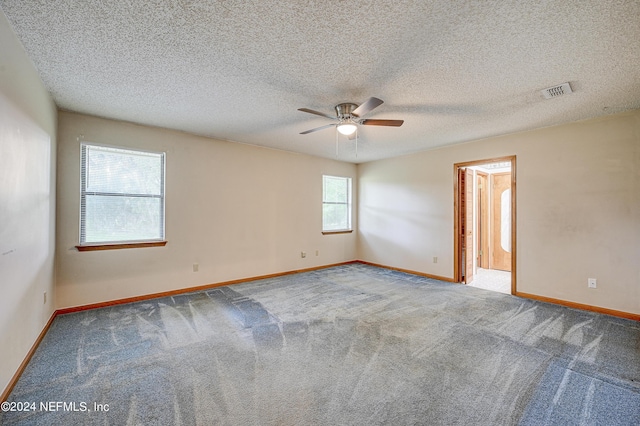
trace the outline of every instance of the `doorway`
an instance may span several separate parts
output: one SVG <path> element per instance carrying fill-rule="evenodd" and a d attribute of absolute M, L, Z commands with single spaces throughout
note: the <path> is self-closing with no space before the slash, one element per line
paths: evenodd
<path fill-rule="evenodd" d="M 510 294 L 516 294 L 516 180 L 516 156 L 509 156 L 454 164 L 454 278 L 456 282 Z"/>

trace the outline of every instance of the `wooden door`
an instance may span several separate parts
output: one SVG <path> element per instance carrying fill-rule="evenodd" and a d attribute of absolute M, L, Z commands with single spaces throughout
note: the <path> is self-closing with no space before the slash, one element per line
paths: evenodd
<path fill-rule="evenodd" d="M 491 251 L 490 268 L 506 271 L 511 271 L 511 172 L 491 174 L 492 195 L 491 193 Z"/>
<path fill-rule="evenodd" d="M 488 174 L 477 171 L 476 198 L 477 196 L 476 214 L 477 218 L 476 225 L 476 261 L 479 268 L 489 269 L 489 210 L 489 183 Z"/>
<path fill-rule="evenodd" d="M 473 280 L 473 260 L 474 256 L 473 251 L 473 196 L 474 184 L 473 171 L 468 169 L 459 169 L 458 180 L 459 178 L 460 210 L 461 219 L 460 222 L 460 240 L 462 269 L 465 283 L 471 283 Z"/>

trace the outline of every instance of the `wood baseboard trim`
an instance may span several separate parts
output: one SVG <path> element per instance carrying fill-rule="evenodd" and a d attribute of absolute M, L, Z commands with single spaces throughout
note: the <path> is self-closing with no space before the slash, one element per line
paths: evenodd
<path fill-rule="evenodd" d="M 351 261 L 343 262 L 314 267 L 257 276 L 238 279 L 192 287 L 125 298 L 85 305 L 58 309 L 55 314 L 61 315 L 88 310 L 101 308 L 130 303 L 138 302 L 156 298 L 167 297 L 225 286 L 237 284 L 263 279 L 274 278 L 294 274 L 306 272 L 333 267 L 359 263 L 372 266 L 384 268 L 448 282 L 455 282 L 452 278 L 445 277 L 399 268 L 374 263 L 360 260 L 355 260 Z"/>
<path fill-rule="evenodd" d="M 579 303 L 532 294 L 520 292 L 516 292 L 515 296 L 565 306 L 571 308 L 595 312 L 612 316 L 638 321 L 640 321 L 640 314 L 636 314 L 622 311 Z"/>
<path fill-rule="evenodd" d="M 366 261 L 358 260 L 357 263 L 388 269 L 397 271 L 411 274 L 425 277 L 442 281 L 455 283 L 453 278 L 446 277 L 425 273 L 411 270 L 384 265 L 370 262 Z"/>
<path fill-rule="evenodd" d="M 54 311 L 46 324 L 38 336 L 36 340 L 27 354 L 13 376 L 4 390 L 0 396 L 0 402 L 3 402 L 7 400 L 11 392 L 17 383 L 24 370 L 33 356 L 50 327 L 58 313 L 57 311 Z"/>
<path fill-rule="evenodd" d="M 307 268 L 257 276 L 238 279 L 192 287 L 149 294 L 85 305 L 81 305 L 73 307 L 61 308 L 56 311 L 57 315 L 62 315 L 82 311 L 107 307 L 165 297 L 169 297 L 177 295 L 205 290 L 225 286 L 243 283 L 258 280 L 272 278 L 306 272 L 332 267 L 356 263 L 359 261 L 350 261 Z"/>

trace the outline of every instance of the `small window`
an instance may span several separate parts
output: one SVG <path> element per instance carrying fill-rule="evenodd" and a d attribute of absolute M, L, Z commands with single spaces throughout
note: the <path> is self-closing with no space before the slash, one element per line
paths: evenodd
<path fill-rule="evenodd" d="M 81 188 L 80 241 L 81 245 L 162 241 L 164 237 L 164 219 L 165 153 L 147 152 L 86 144 L 81 144 Z"/>
<path fill-rule="evenodd" d="M 351 178 L 330 176 L 324 175 L 323 178 L 323 232 L 330 232 L 351 231 Z"/>

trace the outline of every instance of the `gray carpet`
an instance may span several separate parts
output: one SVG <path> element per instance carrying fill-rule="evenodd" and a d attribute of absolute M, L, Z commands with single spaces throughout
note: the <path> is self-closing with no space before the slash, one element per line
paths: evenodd
<path fill-rule="evenodd" d="M 562 307 L 359 264 L 354 264 L 253 282 L 172 297 L 58 316 L 11 394 L 9 401 L 36 403 L 35 411 L 0 413 L 2 425 L 59 425 L 82 424 L 109 425 L 379 425 L 640 425 L 640 323 Z M 94 411 L 95 404 L 108 405 L 108 411 Z"/>

